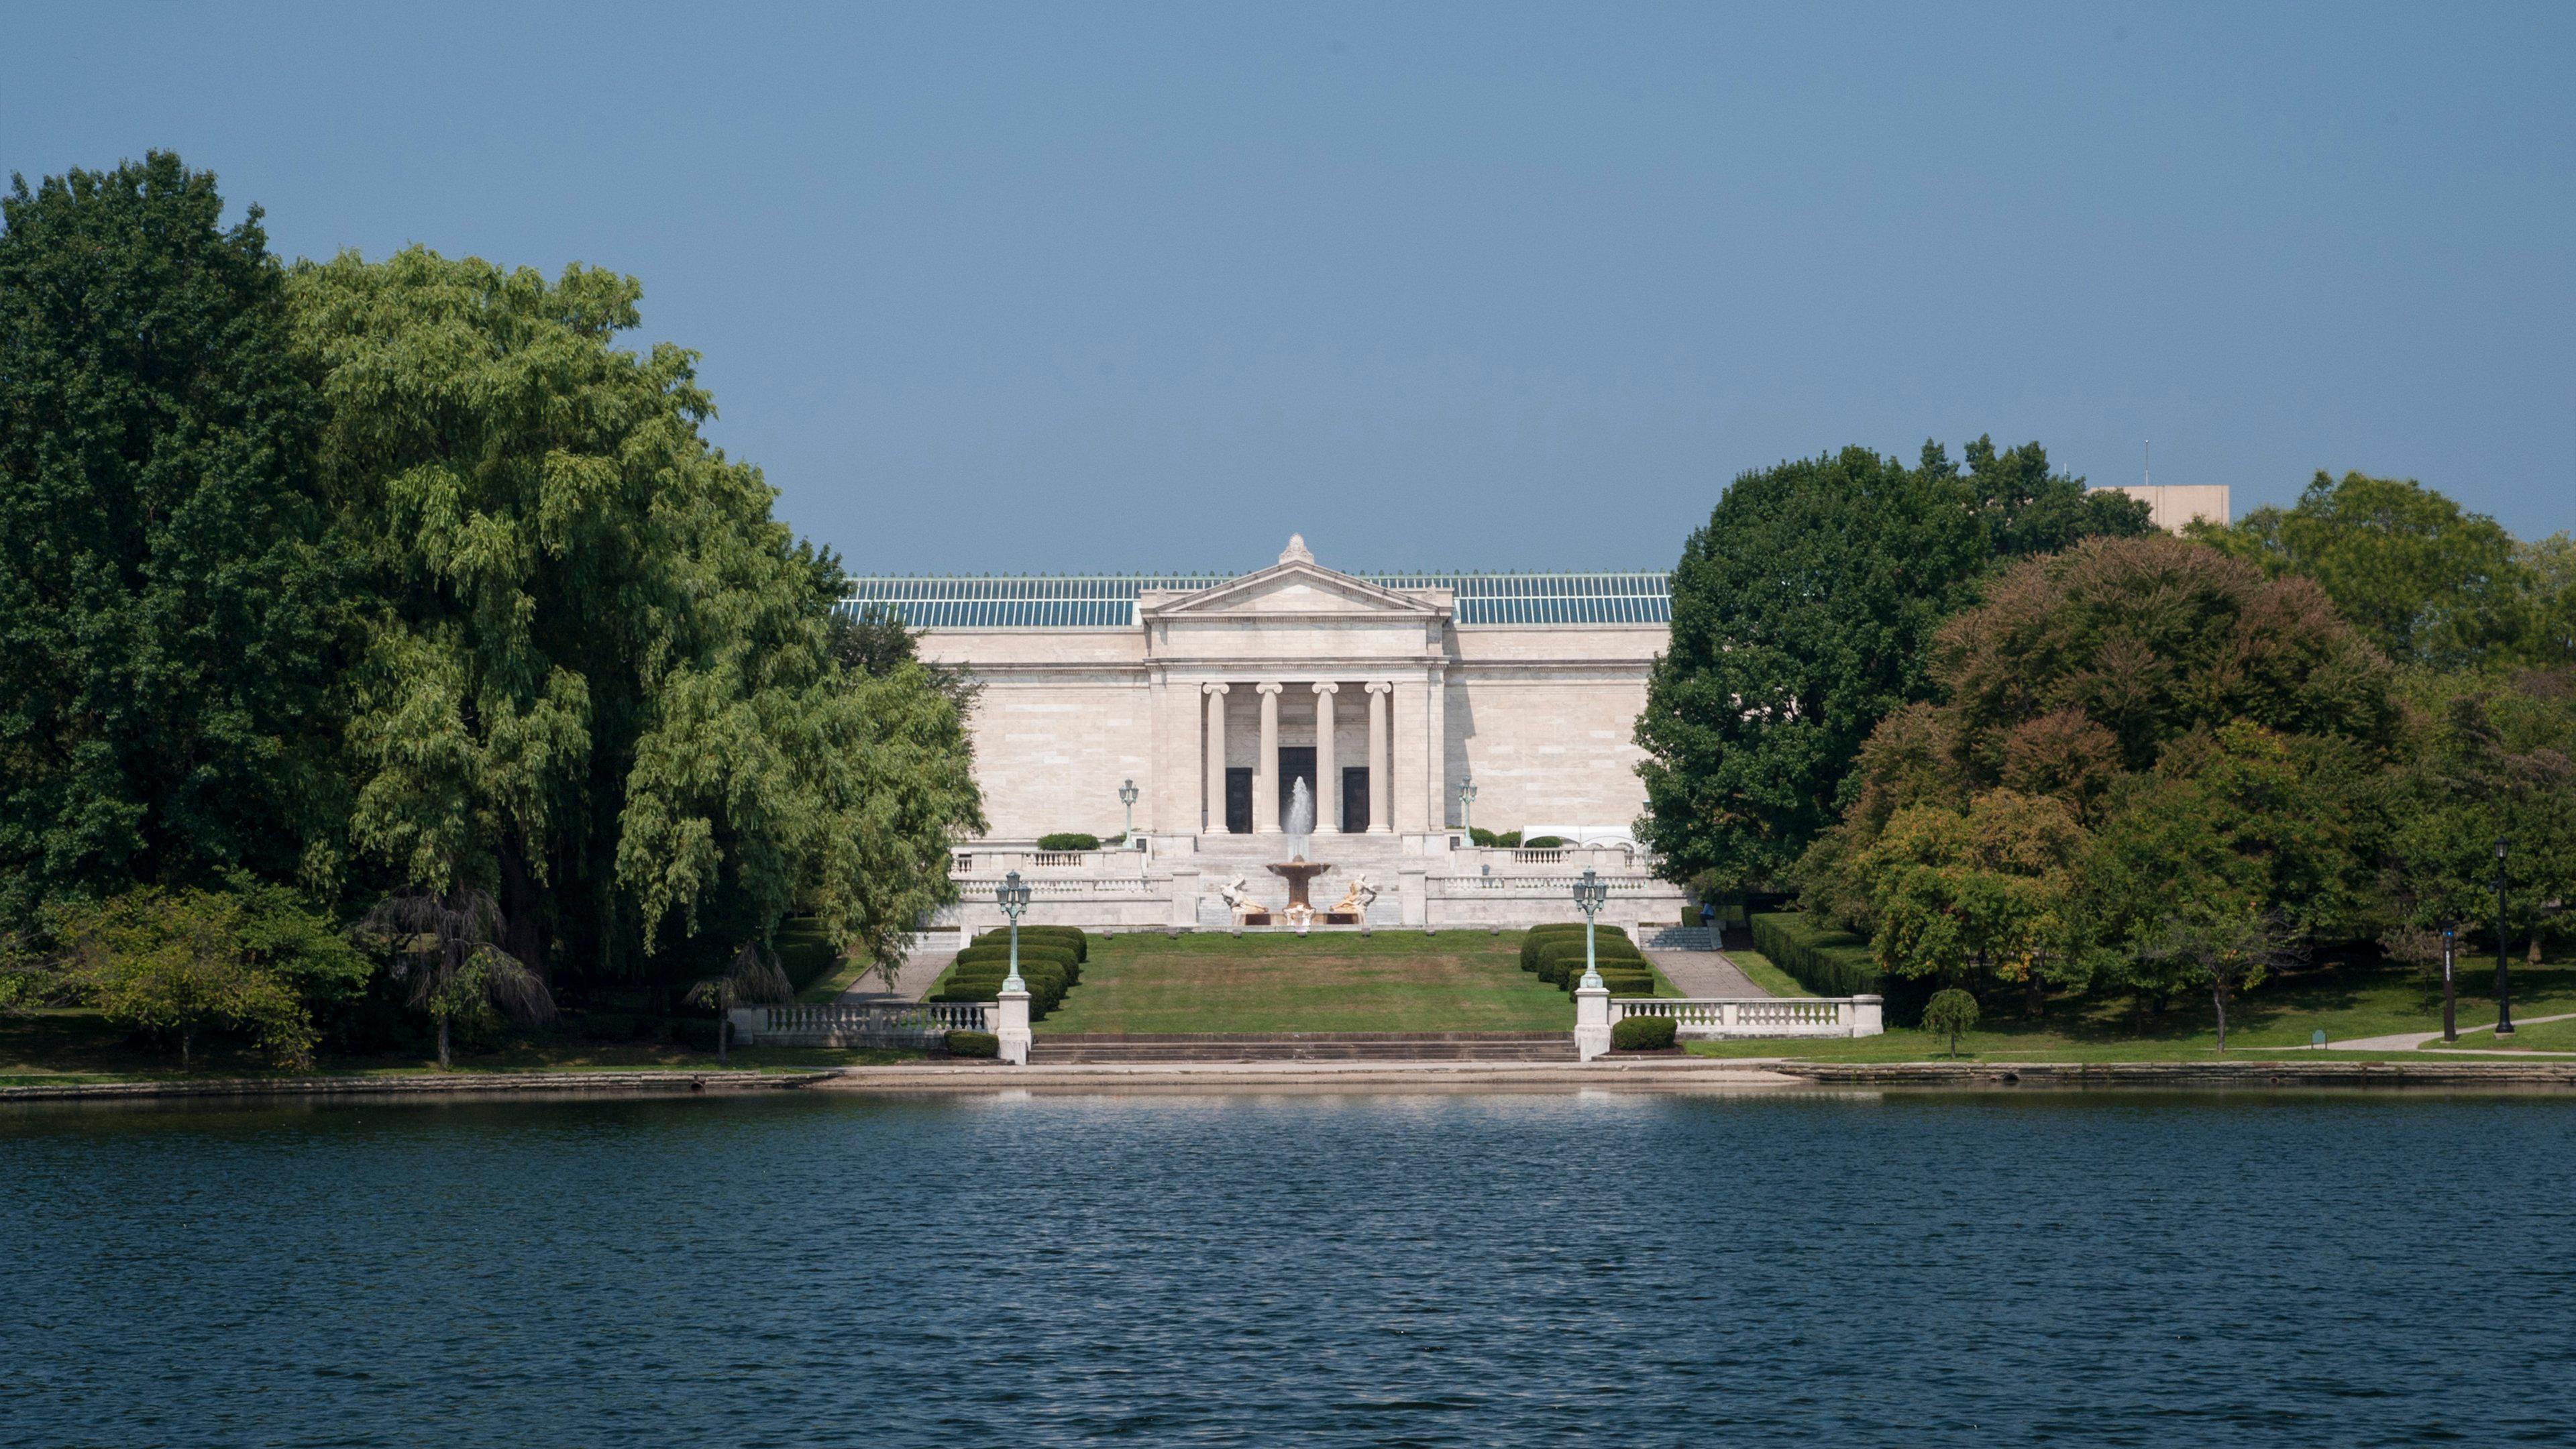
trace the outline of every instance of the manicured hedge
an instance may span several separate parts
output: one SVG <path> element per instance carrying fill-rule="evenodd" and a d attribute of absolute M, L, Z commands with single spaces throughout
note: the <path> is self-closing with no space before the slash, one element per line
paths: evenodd
<path fill-rule="evenodd" d="M 1101 841 L 1096 835 L 1080 832 L 1060 832 L 1041 836 L 1036 843 L 1036 848 L 1041 851 L 1052 852 L 1088 851 L 1100 849 Z"/>
<path fill-rule="evenodd" d="M 1035 941 L 1069 947 L 1077 962 L 1087 961 L 1087 934 L 1079 928 L 1068 926 L 1044 925 L 1022 925 L 1019 931 L 1021 941 L 1024 947 Z M 1010 935 L 1008 927 L 984 932 L 969 943 L 969 948 L 991 945 L 1008 946 Z"/>
<path fill-rule="evenodd" d="M 1076 960 L 1069 950 L 1058 946 L 1035 944 L 1025 940 L 1020 944 L 1019 957 L 1024 966 L 1033 962 L 1047 962 L 1061 968 L 1069 984 L 1079 981 L 1080 972 Z M 961 952 L 955 958 L 958 965 L 966 965 L 990 962 L 1006 966 L 1011 958 L 1009 947 L 990 947 L 978 945 Z"/>
<path fill-rule="evenodd" d="M 1604 987 L 1612 996 L 1629 997 L 1645 997 L 1654 995 L 1655 979 L 1650 970 L 1603 966 L 1600 971 Z M 1566 975 L 1560 985 L 1562 989 L 1570 993 L 1579 987 L 1583 973 L 1579 965 Z"/>
<path fill-rule="evenodd" d="M 1006 963 L 979 962 L 953 968 L 929 999 L 942 1002 L 995 1001 L 1007 973 Z M 1033 962 L 1022 959 L 1022 978 L 1029 992 L 1032 1020 L 1043 1016 L 1061 1002 L 1070 985 L 1061 969 L 1052 962 Z"/>
<path fill-rule="evenodd" d="M 953 1030 L 945 1034 L 946 1049 L 951 1057 L 994 1058 L 999 1055 L 999 1043 L 997 1034 L 977 1031 Z"/>
<path fill-rule="evenodd" d="M 1536 954 L 1532 970 L 1544 981 L 1557 985 L 1568 971 L 1580 974 L 1586 958 L 1584 944 L 1578 939 L 1572 942 L 1550 942 Z M 1595 943 L 1593 955 L 1604 966 L 1619 964 L 1642 966 L 1645 958 L 1635 946 L 1623 940 L 1616 942 L 1604 941 Z"/>
<path fill-rule="evenodd" d="M 1804 913 L 1755 913 L 1750 917 L 1753 946 L 1789 976 L 1819 996 L 1835 997 L 1883 993 L 1883 979 L 1864 938 L 1829 928 Z"/>
<path fill-rule="evenodd" d="M 1584 938 L 1583 922 L 1547 924 L 1531 928 L 1524 936 L 1520 948 L 1522 969 L 1535 971 L 1539 960 L 1550 948 L 1570 940 L 1579 951 Z M 1637 955 L 1637 949 L 1623 927 L 1601 926 L 1595 931 L 1596 949 L 1602 954 Z"/>
<path fill-rule="evenodd" d="M 1662 1050 L 1672 1047 L 1676 1039 L 1676 1022 L 1670 1017 L 1628 1017 L 1614 1024 L 1612 1030 L 1612 1047 L 1619 1050 Z"/>

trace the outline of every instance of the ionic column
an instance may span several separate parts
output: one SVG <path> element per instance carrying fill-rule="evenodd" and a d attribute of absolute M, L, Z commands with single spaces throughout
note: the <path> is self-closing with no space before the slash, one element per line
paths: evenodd
<path fill-rule="evenodd" d="M 1316 756 L 1317 830 L 1339 833 L 1343 828 L 1342 799 L 1335 744 L 1337 683 L 1319 682 L 1310 686 L 1316 697 Z"/>
<path fill-rule="evenodd" d="M 1285 685 L 1275 681 L 1266 681 L 1255 685 L 1260 701 L 1259 752 L 1255 764 L 1253 805 L 1255 834 L 1279 833 L 1280 828 L 1278 793 L 1278 702 Z"/>
<path fill-rule="evenodd" d="M 1390 803 L 1391 767 L 1388 715 L 1393 684 L 1387 681 L 1375 681 L 1364 686 L 1368 695 L 1369 775 L 1369 833 L 1389 833 L 1392 828 Z"/>
<path fill-rule="evenodd" d="M 1203 829 L 1212 832 L 1225 831 L 1225 747 L 1226 699 L 1230 686 L 1221 682 L 1204 685 L 1206 697 L 1206 744 L 1204 778 L 1205 821 Z"/>

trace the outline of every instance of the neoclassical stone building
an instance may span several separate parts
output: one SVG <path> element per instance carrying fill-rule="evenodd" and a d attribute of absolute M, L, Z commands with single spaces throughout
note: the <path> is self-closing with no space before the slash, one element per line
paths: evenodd
<path fill-rule="evenodd" d="M 1032 918 L 1090 925 L 1226 926 L 1243 898 L 1284 905 L 1285 884 L 1262 867 L 1286 856 L 1280 833 L 1297 780 L 1312 791 L 1317 817 L 1310 858 L 1337 867 L 1314 887 L 1320 904 L 1363 875 L 1380 894 L 1368 917 L 1384 924 L 1453 925 L 1565 918 L 1559 891 L 1586 865 L 1615 877 L 1612 919 L 1677 921 L 1680 894 L 1656 882 L 1629 832 L 1644 803 L 1632 728 L 1669 623 L 1664 574 L 1352 575 L 1325 567 L 1294 537 L 1275 565 L 1241 577 L 879 578 L 854 580 L 852 605 L 888 608 L 922 631 L 924 656 L 969 672 L 982 687 L 970 724 L 991 836 L 959 850 L 959 875 L 973 923 L 990 907 L 975 898 L 987 880 L 1015 867 L 1042 886 Z M 1069 858 L 1036 853 L 1037 837 L 1066 830 L 1114 837 L 1126 830 L 1133 791 L 1131 848 Z M 1566 852 L 1474 850 L 1468 824 L 1568 839 Z"/>

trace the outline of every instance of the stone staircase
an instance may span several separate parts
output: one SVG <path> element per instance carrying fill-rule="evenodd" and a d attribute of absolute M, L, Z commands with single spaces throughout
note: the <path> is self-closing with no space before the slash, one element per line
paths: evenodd
<path fill-rule="evenodd" d="M 1103 1034 L 1037 1035 L 1028 1061 L 1033 1065 L 1314 1061 L 1393 1062 L 1444 1061 L 1499 1062 L 1570 1062 L 1579 1060 L 1570 1033 L 1350 1033 L 1109 1035 Z"/>
<path fill-rule="evenodd" d="M 1715 952 L 1721 949 L 1717 931 L 1711 928 L 1670 926 L 1655 928 L 1642 944 L 1647 949 L 1707 952 Z"/>

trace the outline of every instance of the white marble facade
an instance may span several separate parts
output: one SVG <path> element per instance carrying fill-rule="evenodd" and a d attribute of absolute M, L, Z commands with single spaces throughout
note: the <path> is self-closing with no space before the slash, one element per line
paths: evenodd
<path fill-rule="evenodd" d="M 1678 920 L 1679 894 L 1649 882 L 1649 863 L 1626 837 L 1644 802 L 1632 732 L 1652 663 L 1668 636 L 1664 623 L 1459 624 L 1449 588 L 1392 588 L 1324 567 L 1294 538 L 1274 566 L 1205 587 L 1139 590 L 1123 624 L 924 628 L 924 657 L 968 671 L 982 687 L 970 723 L 990 837 L 961 847 L 958 876 L 969 897 L 1005 865 L 1038 870 L 1034 839 L 1061 830 L 1116 837 L 1125 825 L 1120 786 L 1135 783 L 1137 850 L 1083 863 L 1077 874 L 1102 883 L 1042 893 L 1031 917 L 1085 924 L 1217 924 L 1205 907 L 1221 881 L 1243 873 L 1257 894 L 1279 884 L 1258 863 L 1279 857 L 1281 783 L 1293 770 L 1315 786 L 1318 823 L 1312 858 L 1340 863 L 1343 876 L 1375 870 L 1387 924 L 1454 924 L 1564 918 L 1550 881 L 1588 864 L 1624 879 L 1610 918 Z M 1463 826 L 1580 835 L 1598 847 L 1565 855 L 1469 849 Z M 1114 900 L 1105 883 L 1133 875 L 1158 881 L 1137 900 Z M 1529 882 L 1525 909 L 1498 878 Z M 1458 787 L 1472 773 L 1477 797 L 1463 806 Z M 1338 877 L 1318 882 L 1318 898 L 1339 894 Z M 1049 861 L 1044 877 L 1065 875 L 1067 862 Z"/>

